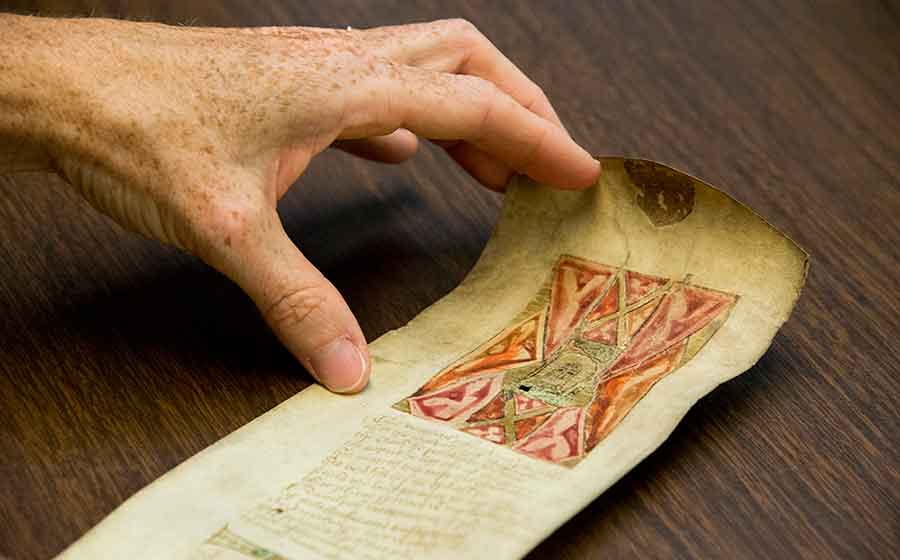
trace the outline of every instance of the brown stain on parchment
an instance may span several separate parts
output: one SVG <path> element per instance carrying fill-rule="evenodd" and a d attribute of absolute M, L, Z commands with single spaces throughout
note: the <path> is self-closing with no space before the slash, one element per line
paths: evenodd
<path fill-rule="evenodd" d="M 659 227 L 679 223 L 692 211 L 694 203 L 694 194 L 693 180 L 689 177 L 665 166 L 650 161 L 627 159 L 623 162 L 625 170 L 637 192 L 636 203 L 655 226 Z"/>

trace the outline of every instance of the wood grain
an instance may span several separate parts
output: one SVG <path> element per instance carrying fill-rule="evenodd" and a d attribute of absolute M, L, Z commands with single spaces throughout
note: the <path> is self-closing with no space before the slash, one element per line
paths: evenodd
<path fill-rule="evenodd" d="M 65 15 L 89 13 L 205 25 L 290 24 L 361 27 L 461 15 L 473 21 L 546 90 L 574 137 L 595 153 L 638 155 L 665 161 L 710 181 L 748 204 L 810 251 L 813 261 L 807 286 L 793 317 L 755 368 L 704 398 L 660 449 L 534 551 L 533 558 L 706 557 L 888 558 L 900 556 L 900 367 L 900 221 L 900 7 L 891 0 L 770 3 L 708 0 L 693 2 L 445 2 L 349 1 L 96 2 L 0 0 L 0 9 Z M 188 457 L 307 386 L 309 378 L 272 337 L 239 290 L 190 257 L 122 231 L 91 210 L 54 179 L 34 174 L 0 180 L 0 556 L 43 559 L 61 550 L 134 492 Z M 458 283 L 476 259 L 497 216 L 500 198 L 479 188 L 443 155 L 430 148 L 402 167 L 381 167 L 331 153 L 318 159 L 280 206 L 291 236 L 346 296 L 370 340 L 403 324 Z"/>

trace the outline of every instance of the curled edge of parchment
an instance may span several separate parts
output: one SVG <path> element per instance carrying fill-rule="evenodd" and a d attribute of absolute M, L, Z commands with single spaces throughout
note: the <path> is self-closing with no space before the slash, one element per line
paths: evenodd
<path fill-rule="evenodd" d="M 803 271 L 797 290 L 797 295 L 791 307 L 791 311 L 800 297 L 808 275 L 810 263 L 810 254 L 786 233 L 782 231 L 753 209 L 725 191 L 674 166 L 650 159 L 634 156 L 594 155 L 605 169 L 612 165 L 622 165 L 631 180 L 635 193 L 636 203 L 655 227 L 662 227 L 680 222 L 692 211 L 697 187 L 710 189 L 726 197 L 752 214 L 776 234 L 789 241 L 803 256 Z"/>

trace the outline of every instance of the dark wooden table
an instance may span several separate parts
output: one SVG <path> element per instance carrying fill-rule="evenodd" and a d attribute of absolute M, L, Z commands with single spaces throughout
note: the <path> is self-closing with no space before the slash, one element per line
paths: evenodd
<path fill-rule="evenodd" d="M 594 153 L 642 155 L 676 165 L 723 187 L 793 237 L 813 255 L 808 284 L 796 310 L 758 366 L 702 399 L 660 449 L 534 551 L 534 558 L 697 557 L 887 558 L 900 556 L 900 366 L 900 220 L 900 6 L 890 0 L 816 3 L 705 2 L 435 2 L 361 1 L 86 2 L 0 1 L 0 9 L 58 14 L 99 14 L 203 25 L 369 26 L 455 16 L 471 19 L 546 90 L 575 137 Z M 193 454 L 304 388 L 311 379 L 276 342 L 240 291 L 194 259 L 123 231 L 47 176 L 0 178 L 0 554 L 19 559 L 44 558 L 58 552 L 140 488 Z M 280 206 L 291 236 L 345 295 L 370 340 L 403 324 L 458 283 L 475 261 L 497 217 L 501 197 L 480 189 L 439 151 L 427 148 L 409 164 L 384 168 L 332 152 L 318 159 Z"/>

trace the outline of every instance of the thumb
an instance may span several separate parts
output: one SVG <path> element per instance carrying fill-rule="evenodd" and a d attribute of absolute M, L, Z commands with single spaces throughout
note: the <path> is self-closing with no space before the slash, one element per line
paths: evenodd
<path fill-rule="evenodd" d="M 370 361 L 364 336 L 354 316 L 337 290 L 302 254 L 285 233 L 277 214 L 273 213 L 261 227 L 253 227 L 250 235 L 233 236 L 228 250 L 223 251 L 218 268 L 233 280 L 253 299 L 271 328 L 280 340 L 318 381 L 336 393 L 353 393 L 362 390 L 367 384 L 370 373 Z"/>

